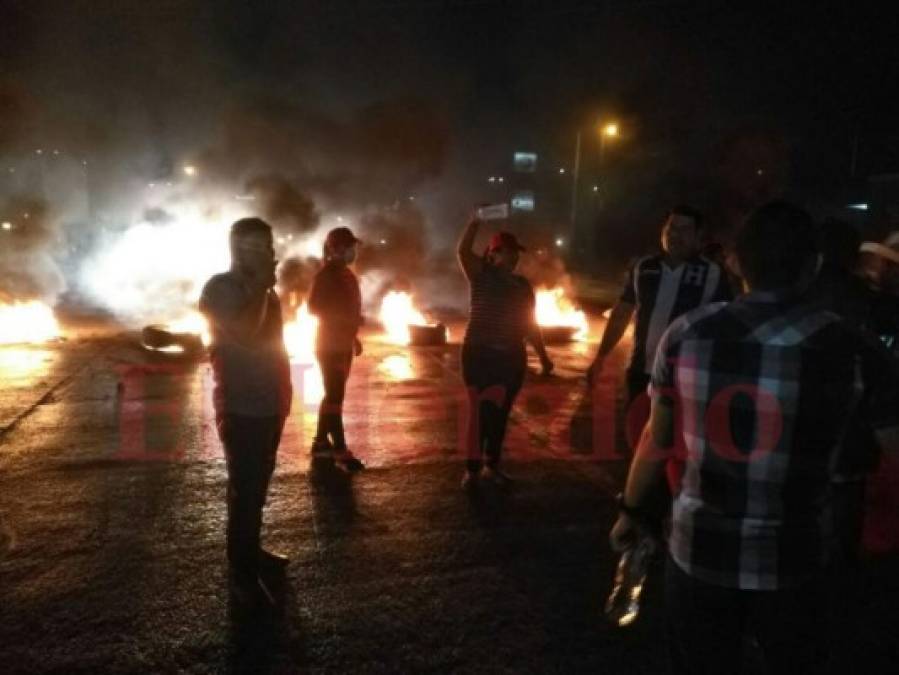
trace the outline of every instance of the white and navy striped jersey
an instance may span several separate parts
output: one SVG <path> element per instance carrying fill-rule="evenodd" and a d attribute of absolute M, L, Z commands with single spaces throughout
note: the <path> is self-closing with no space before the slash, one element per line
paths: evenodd
<path fill-rule="evenodd" d="M 726 301 L 732 299 L 732 293 L 726 276 L 718 264 L 699 256 L 672 268 L 662 253 L 640 259 L 631 269 L 620 300 L 636 306 L 635 340 L 629 370 L 633 372 L 650 374 L 656 349 L 663 334 L 672 322 L 685 313 L 710 302 Z"/>

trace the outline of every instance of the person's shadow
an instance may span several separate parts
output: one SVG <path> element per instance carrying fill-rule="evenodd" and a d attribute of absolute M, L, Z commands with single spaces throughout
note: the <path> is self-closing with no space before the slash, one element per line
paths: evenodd
<path fill-rule="evenodd" d="M 502 487 L 479 483 L 476 487 L 467 491 L 466 495 L 472 515 L 481 527 L 488 531 L 502 527 L 507 519 L 508 507 L 515 490 L 514 486 Z"/>
<path fill-rule="evenodd" d="M 261 576 L 277 601 L 276 607 L 248 609 L 240 606 L 229 596 L 230 642 L 228 656 L 228 673 L 255 673 L 280 672 L 306 667 L 305 637 L 301 631 L 302 619 L 299 613 L 295 590 L 288 577 L 282 572 L 263 572 Z"/>
<path fill-rule="evenodd" d="M 335 466 L 333 460 L 317 458 L 311 464 L 308 478 L 313 498 L 316 518 L 323 536 L 341 535 L 351 528 L 357 516 L 357 506 L 353 486 L 353 477 Z"/>
<path fill-rule="evenodd" d="M 240 607 L 231 599 L 229 604 L 230 634 L 230 648 L 228 658 L 228 673 L 258 673 L 291 671 L 304 668 L 307 660 L 305 638 L 301 631 L 302 619 L 299 613 L 296 590 L 288 577 L 282 574 L 271 573 L 262 575 L 278 602 L 275 608 L 249 611 Z M 316 522 L 316 535 L 328 539 L 339 539 L 351 529 L 357 513 L 352 477 L 336 467 L 333 462 L 326 459 L 317 459 L 312 462 L 308 476 Z"/>

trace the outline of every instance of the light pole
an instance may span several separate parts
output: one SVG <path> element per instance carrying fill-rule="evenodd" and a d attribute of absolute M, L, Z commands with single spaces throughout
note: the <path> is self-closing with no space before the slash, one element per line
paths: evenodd
<path fill-rule="evenodd" d="M 572 231 L 576 227 L 577 205 L 578 187 L 581 147 L 581 132 L 579 129 L 576 135 L 575 152 L 573 166 L 572 189 L 570 220 Z"/>
<path fill-rule="evenodd" d="M 572 240 L 574 240 L 577 230 L 578 188 L 581 152 L 581 144 L 582 134 L 579 128 L 576 135 L 573 169 L 570 217 L 570 224 L 572 232 Z M 600 139 L 598 165 L 601 172 L 606 140 L 617 138 L 619 134 L 619 127 L 617 122 L 609 122 L 599 126 L 599 135 Z M 588 236 L 584 242 L 588 251 L 592 251 L 593 243 L 592 236 Z"/>
<path fill-rule="evenodd" d="M 599 163 L 600 168 L 601 168 L 604 152 L 605 145 L 607 139 L 618 138 L 619 130 L 618 124 L 613 122 L 614 123 L 609 123 L 603 126 L 600 131 L 600 140 Z"/>

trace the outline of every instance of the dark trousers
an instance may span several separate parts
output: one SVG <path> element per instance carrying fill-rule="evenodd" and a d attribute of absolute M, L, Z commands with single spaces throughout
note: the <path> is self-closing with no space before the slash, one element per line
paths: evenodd
<path fill-rule="evenodd" d="M 466 344 L 462 347 L 462 370 L 469 397 L 469 454 L 467 460 L 467 470 L 476 471 L 481 467 L 482 454 L 486 454 L 488 466 L 496 467 L 500 460 L 509 417 L 514 402 L 523 384 L 527 361 L 524 345 L 507 350 L 503 350 Z"/>
<path fill-rule="evenodd" d="M 742 639 L 747 626 L 753 631 L 762 649 L 768 674 L 824 673 L 828 660 L 828 591 L 823 572 L 820 578 L 801 587 L 774 591 L 745 591 L 706 584 L 688 575 L 670 557 L 667 561 L 665 583 L 667 632 L 672 674 L 740 674 L 742 663 Z"/>
<path fill-rule="evenodd" d="M 335 449 L 344 451 L 347 447 L 345 437 L 342 413 L 347 381 L 350 373 L 353 357 L 352 352 L 338 351 L 323 351 L 316 354 L 322 374 L 325 394 L 319 408 L 318 425 L 316 435 L 316 441 L 325 442 L 329 437 Z"/>
<path fill-rule="evenodd" d="M 228 475 L 227 494 L 227 557 L 236 575 L 245 578 L 254 578 L 258 573 L 258 563 L 263 510 L 271 477 L 274 470 L 277 451 L 285 419 L 278 417 L 250 417 L 226 414 L 219 417 L 217 421 L 219 435 L 224 447 Z"/>

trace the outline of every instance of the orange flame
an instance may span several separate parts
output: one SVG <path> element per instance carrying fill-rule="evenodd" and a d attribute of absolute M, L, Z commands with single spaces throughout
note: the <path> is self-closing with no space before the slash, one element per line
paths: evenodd
<path fill-rule="evenodd" d="M 211 344 L 211 336 L 207 321 L 198 311 L 194 311 L 187 314 L 175 321 L 168 323 L 167 330 L 173 333 L 188 333 L 200 336 L 204 346 L 207 347 Z"/>
<path fill-rule="evenodd" d="M 536 311 L 537 321 L 540 326 L 551 327 L 566 327 L 576 329 L 574 339 L 580 341 L 588 340 L 589 324 L 585 313 L 575 307 L 574 303 L 566 296 L 562 287 L 555 287 L 551 289 L 539 289 L 536 293 Z"/>
<path fill-rule="evenodd" d="M 36 301 L 28 302 L 14 302 L 10 304 L 0 304 L 0 344 L 29 343 L 42 343 L 61 336 L 60 328 L 52 310 L 50 306 L 42 302 Z"/>
<path fill-rule="evenodd" d="M 303 391 L 304 404 L 315 405 L 321 402 L 324 395 L 324 388 L 321 372 L 315 357 L 315 342 L 318 319 L 309 312 L 307 303 L 304 302 L 300 307 L 293 321 L 285 323 L 283 333 L 286 347 L 292 363 L 305 365 L 311 367 L 304 370 Z"/>
<path fill-rule="evenodd" d="M 387 341 L 399 345 L 408 345 L 410 341 L 409 325 L 427 325 L 427 321 L 422 313 L 416 308 L 411 294 L 400 291 L 391 291 L 383 298 L 379 315 L 380 321 L 384 328 Z"/>

